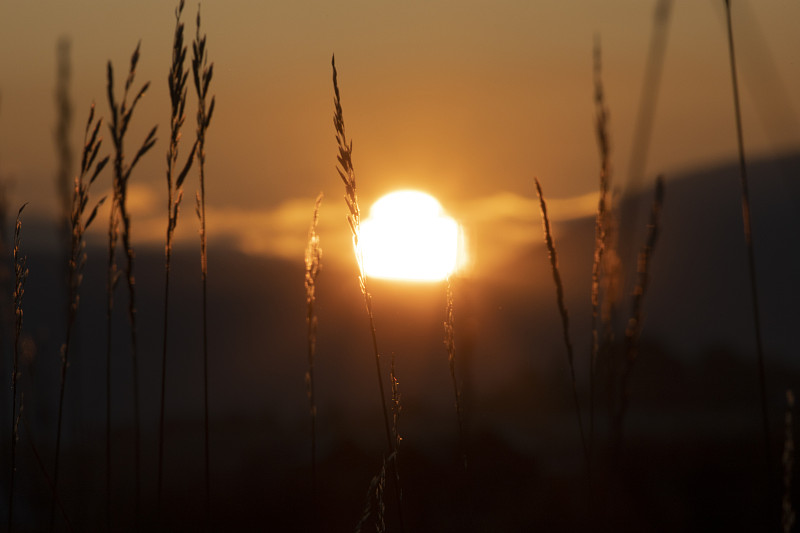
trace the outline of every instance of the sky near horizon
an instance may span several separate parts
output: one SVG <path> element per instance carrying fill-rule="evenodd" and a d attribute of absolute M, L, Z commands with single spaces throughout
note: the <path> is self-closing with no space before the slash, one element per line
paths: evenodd
<path fill-rule="evenodd" d="M 326 193 L 321 216 L 323 245 L 347 238 L 342 184 L 337 176 L 330 59 L 335 52 L 347 134 L 354 142 L 353 160 L 363 211 L 383 194 L 399 188 L 418 188 L 435 195 L 449 212 L 467 223 L 538 222 L 533 180 L 536 176 L 555 205 L 556 218 L 591 213 L 599 162 L 593 122 L 592 48 L 597 36 L 602 44 L 603 83 L 609 111 L 614 179 L 619 186 L 625 183 L 656 1 L 412 1 L 399 4 L 371 1 L 248 2 L 202 2 L 202 25 L 215 71 L 211 88 L 217 105 L 207 142 L 207 189 L 210 233 L 236 238 L 245 251 L 300 258 L 316 194 Z M 131 177 L 135 240 L 157 243 L 166 227 L 165 155 L 168 118 L 167 78 L 177 1 L 44 0 L 35 2 L 7 1 L 0 5 L 0 176 L 11 180 L 9 206 L 30 202 L 29 212 L 42 215 L 55 212 L 56 153 L 54 143 L 57 40 L 65 36 L 71 43 L 72 144 L 77 161 L 89 105 L 94 100 L 100 115 L 107 116 L 105 64 L 112 60 L 119 85 L 137 41 L 142 41 L 136 85 L 153 84 L 134 115 L 128 142 L 131 150 L 156 123 L 159 141 Z M 723 1 L 673 1 L 662 80 L 645 176 L 671 174 L 735 158 L 736 147 Z M 750 158 L 779 154 L 800 147 L 797 112 L 800 107 L 800 3 L 732 1 L 740 68 L 745 144 Z M 187 180 L 179 238 L 189 238 L 197 232 L 192 213 L 196 174 Z M 194 37 L 197 3 L 189 2 L 183 14 L 188 42 Z M 190 89 L 184 147 L 194 138 L 194 93 Z M 94 191 L 95 198 L 110 188 L 110 173 L 103 174 Z M 538 230 L 507 238 L 522 243 L 541 239 Z M 107 134 L 103 151 L 111 150 Z"/>

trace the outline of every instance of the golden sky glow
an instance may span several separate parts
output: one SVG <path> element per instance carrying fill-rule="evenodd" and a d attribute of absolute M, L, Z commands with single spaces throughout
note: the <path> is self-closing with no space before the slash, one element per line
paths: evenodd
<path fill-rule="evenodd" d="M 470 220 L 509 219 L 501 213 L 533 208 L 524 220 L 534 224 L 532 177 L 541 179 L 551 202 L 577 206 L 597 189 L 598 156 L 593 127 L 592 48 L 596 36 L 601 36 L 605 90 L 609 112 L 614 181 L 624 185 L 656 1 L 414 1 L 397 4 L 364 1 L 246 2 L 207 1 L 202 4 L 203 25 L 215 71 L 212 87 L 218 102 L 207 140 L 207 196 L 211 239 L 225 235 L 252 252 L 301 258 L 304 245 L 289 253 L 304 234 L 315 196 L 322 190 L 326 197 L 320 222 L 323 247 L 346 237 L 341 184 L 336 172 L 330 57 L 335 52 L 347 132 L 354 142 L 353 159 L 361 204 L 368 205 L 389 191 L 408 188 L 429 191 L 473 234 Z M 138 241 L 161 240 L 166 224 L 164 165 L 169 108 L 166 83 L 176 2 L 145 0 L 135 3 L 99 0 L 44 0 L 36 2 L 5 2 L 0 10 L 0 175 L 11 179 L 10 201 L 13 206 L 30 200 L 29 213 L 51 213 L 55 205 L 56 154 L 52 139 L 55 126 L 56 41 L 63 35 L 71 39 L 72 144 L 77 155 L 89 104 L 95 100 L 99 115 L 107 115 L 105 68 L 109 59 L 121 74 L 138 40 L 142 42 L 137 82 L 152 81 L 130 127 L 131 147 L 156 123 L 160 140 L 133 174 L 132 181 L 153 205 L 133 223 L 133 238 Z M 667 175 L 733 157 L 736 149 L 722 2 L 674 2 L 646 175 Z M 741 1 L 733 2 L 741 69 L 746 147 L 751 157 L 776 154 L 800 146 L 800 133 L 795 113 L 800 107 L 800 35 L 796 30 L 800 3 Z M 197 235 L 191 204 L 197 178 L 186 179 L 186 203 L 178 231 Z M 184 16 L 188 38 L 193 38 L 196 4 L 188 3 Z M 506 239 L 517 244 L 530 228 L 513 226 Z M 193 95 L 191 91 L 185 138 L 193 139 Z M 475 243 L 481 249 L 498 243 Z"/>

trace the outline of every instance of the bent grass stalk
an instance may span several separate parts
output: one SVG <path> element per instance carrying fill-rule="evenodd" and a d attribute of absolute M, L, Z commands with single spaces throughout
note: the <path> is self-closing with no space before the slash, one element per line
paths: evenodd
<path fill-rule="evenodd" d="M 196 211 L 200 224 L 200 243 L 202 290 L 203 338 L 203 387 L 204 409 L 204 474 L 207 510 L 210 509 L 210 483 L 208 381 L 208 330 L 207 307 L 207 248 L 205 198 L 205 147 L 206 133 L 212 117 L 215 105 L 215 96 L 207 103 L 208 89 L 213 76 L 213 63 L 209 64 L 206 48 L 206 36 L 200 34 L 201 20 L 199 5 L 196 20 L 196 35 L 192 45 L 193 50 L 192 67 L 194 85 L 198 98 L 196 139 L 196 151 L 199 167 L 199 191 L 196 197 Z"/>
<path fill-rule="evenodd" d="M 725 0 L 725 4 L 728 44 L 735 114 L 741 189 L 741 203 L 744 235 L 747 251 L 750 288 L 755 339 L 756 343 L 759 387 L 765 450 L 765 463 L 768 470 L 771 462 L 769 421 L 767 408 L 765 366 L 757 284 L 754 246 L 752 232 L 751 214 L 747 173 L 745 155 L 736 63 L 730 5 L 730 0 Z"/>
<path fill-rule="evenodd" d="M 387 442 L 390 452 L 395 450 L 393 442 L 385 396 L 382 374 L 380 364 L 380 353 L 377 346 L 377 339 L 372 306 L 372 298 L 367 286 L 367 277 L 363 267 L 363 258 L 359 242 L 360 232 L 360 211 L 357 197 L 355 177 L 351 159 L 352 153 L 352 141 L 347 142 L 337 79 L 337 71 L 335 65 L 335 57 L 332 62 L 335 98 L 334 102 L 335 106 L 334 124 L 336 129 L 339 154 L 337 158 L 340 166 L 336 168 L 345 186 L 345 199 L 349 212 L 346 219 L 350 228 L 353 239 L 359 273 L 359 284 L 364 299 L 369 320 L 375 358 L 382 411 L 385 424 Z"/>
<path fill-rule="evenodd" d="M 12 368 L 12 379 L 11 383 L 12 401 L 11 434 L 11 469 L 9 483 L 8 526 L 8 531 L 12 532 L 13 526 L 14 496 L 16 464 L 16 447 L 19 436 L 19 421 L 22 414 L 22 399 L 18 412 L 17 405 L 17 382 L 19 375 L 20 338 L 23 324 L 23 302 L 24 288 L 29 272 L 27 265 L 27 256 L 21 254 L 21 231 L 22 227 L 21 216 L 26 204 L 20 207 L 17 215 L 15 225 L 13 255 L 15 279 L 13 298 L 15 317 L 14 346 Z"/>
<path fill-rule="evenodd" d="M 309 406 L 311 430 L 311 460 L 312 482 L 312 500 L 314 504 L 314 512 L 317 513 L 317 476 L 316 453 L 316 417 L 317 411 L 314 384 L 314 363 L 316 351 L 317 329 L 318 320 L 315 309 L 316 295 L 316 286 L 317 278 L 321 269 L 321 261 L 322 251 L 320 247 L 320 240 L 317 231 L 319 212 L 323 197 L 321 192 L 316 200 L 311 224 L 308 235 L 308 241 L 304 259 L 305 263 L 306 317 L 308 343 L 308 370 L 305 377 Z"/>
<path fill-rule="evenodd" d="M 589 453 L 583 427 L 580 405 L 575 374 L 573 350 L 569 335 L 569 322 L 568 313 L 564 303 L 564 292 L 561 277 L 559 272 L 557 254 L 552 237 L 546 204 L 539 181 L 535 179 L 535 185 L 540 204 L 545 242 L 548 252 L 553 276 L 556 288 L 556 298 L 562 324 L 562 330 L 571 377 L 572 389 L 584 456 L 588 467 L 590 463 L 589 458 Z"/>
<path fill-rule="evenodd" d="M 70 241 L 69 260 L 67 270 L 68 310 L 65 341 L 61 348 L 61 370 L 55 454 L 55 465 L 53 473 L 53 497 L 51 505 L 50 528 L 52 532 L 55 513 L 56 495 L 58 488 L 58 481 L 64 398 L 67 369 L 68 369 L 72 335 L 77 317 L 80 298 L 79 294 L 83 276 L 82 272 L 86 262 L 85 242 L 84 238 L 85 232 L 96 216 L 98 209 L 105 199 L 98 201 L 87 215 L 86 211 L 89 201 L 89 189 L 110 160 L 109 156 L 96 160 L 103 140 L 99 135 L 102 119 L 94 120 L 95 107 L 92 103 L 84 133 L 84 144 L 82 153 L 80 173 L 74 180 L 69 220 L 71 234 Z"/>
<path fill-rule="evenodd" d="M 164 313 L 161 378 L 160 412 L 159 417 L 157 491 L 157 507 L 160 511 L 163 483 L 163 463 L 166 375 L 168 336 L 169 302 L 169 288 L 174 232 L 177 224 L 180 205 L 183 193 L 183 183 L 191 167 L 197 146 L 197 140 L 193 145 L 190 153 L 179 172 L 177 167 L 178 161 L 178 147 L 181 136 L 181 130 L 186 118 L 185 112 L 188 72 L 184 70 L 187 48 L 184 42 L 184 25 L 180 20 L 185 0 L 181 0 L 175 12 L 176 23 L 172 51 L 172 61 L 168 79 L 168 85 L 171 103 L 170 136 L 166 158 L 167 166 L 166 170 L 168 219 L 165 249 L 165 268 Z M 173 181 L 173 175 L 178 172 L 177 177 Z"/>
<path fill-rule="evenodd" d="M 333 119 L 338 147 L 338 164 L 337 171 L 345 186 L 345 200 L 349 212 L 346 219 L 351 230 L 359 273 L 359 284 L 364 300 L 369 322 L 376 368 L 380 399 L 389 454 L 395 473 L 395 490 L 397 499 L 401 530 L 402 530 L 402 511 L 401 492 L 397 467 L 397 451 L 396 440 L 393 438 L 384 389 L 383 378 L 372 304 L 372 298 L 368 288 L 367 276 L 364 270 L 362 250 L 359 243 L 360 231 L 360 211 L 357 197 L 355 176 L 352 161 L 352 140 L 348 142 L 345 133 L 345 127 L 335 64 L 335 56 L 332 56 L 332 63 L 335 113 Z"/>
<path fill-rule="evenodd" d="M 152 148 L 156 141 L 156 125 L 151 129 L 137 151 L 130 163 L 126 163 L 124 152 L 124 140 L 135 108 L 149 87 L 149 81 L 142 86 L 129 104 L 128 99 L 130 89 L 133 83 L 140 52 L 140 42 L 131 56 L 129 71 L 125 83 L 122 99 L 117 101 L 114 95 L 113 65 L 109 60 L 107 67 L 107 93 L 111 117 L 110 130 L 114 147 L 113 198 L 111 211 L 109 249 L 108 341 L 107 368 L 110 368 L 111 336 L 111 315 L 113 307 L 113 290 L 116 284 L 115 249 L 118 235 L 121 239 L 126 261 L 125 274 L 128 290 L 128 313 L 130 325 L 131 359 L 133 373 L 135 474 L 135 518 L 137 529 L 140 518 L 141 496 L 140 406 L 139 397 L 138 364 L 134 262 L 135 256 L 131 241 L 131 220 L 127 204 L 127 193 L 129 180 L 132 171 L 142 156 Z"/>
<path fill-rule="evenodd" d="M 618 451 L 622 443 L 624 419 L 628 409 L 630 397 L 629 382 L 631 372 L 638 357 L 639 344 L 642 328 L 644 299 L 648 287 L 650 266 L 660 230 L 659 226 L 660 216 L 662 210 L 664 194 L 664 183 L 663 176 L 658 176 L 656 180 L 654 197 L 644 246 L 639 253 L 637 265 L 637 283 L 633 293 L 631 315 L 628 322 L 625 335 L 626 364 L 621 379 L 621 394 L 619 408 L 615 425 L 616 446 Z"/>

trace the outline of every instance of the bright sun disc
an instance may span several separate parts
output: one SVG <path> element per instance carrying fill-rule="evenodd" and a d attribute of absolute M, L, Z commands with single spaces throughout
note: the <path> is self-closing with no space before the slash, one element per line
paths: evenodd
<path fill-rule="evenodd" d="M 442 207 L 434 197 L 418 191 L 404 190 L 391 193 L 380 198 L 370 209 L 370 216 L 361 222 L 360 243 L 364 270 L 367 276 L 371 277 L 417 281 L 436 281 L 444 279 L 458 269 L 462 239 L 459 226 L 455 220 L 445 214 Z"/>

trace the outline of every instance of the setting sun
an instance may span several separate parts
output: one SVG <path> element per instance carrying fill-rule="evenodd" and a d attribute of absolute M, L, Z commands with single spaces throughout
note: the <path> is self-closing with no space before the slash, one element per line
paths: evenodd
<path fill-rule="evenodd" d="M 458 269 L 463 253 L 461 233 L 458 223 L 446 214 L 438 201 L 427 193 L 410 190 L 403 190 L 388 194 L 379 199 L 370 209 L 370 216 L 362 222 L 360 240 L 364 270 L 367 276 L 381 278 L 415 281 L 435 281 L 444 279 Z"/>

